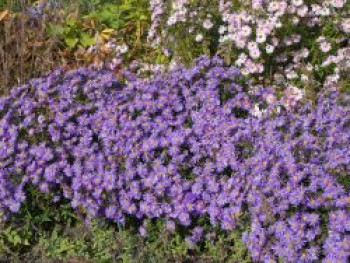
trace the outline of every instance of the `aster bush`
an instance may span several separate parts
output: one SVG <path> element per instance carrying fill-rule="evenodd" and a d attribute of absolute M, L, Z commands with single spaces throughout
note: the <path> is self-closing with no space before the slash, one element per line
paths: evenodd
<path fill-rule="evenodd" d="M 204 1 L 174 0 L 170 1 L 151 0 L 152 22 L 148 37 L 152 45 L 163 48 L 165 54 L 174 54 L 173 62 L 183 61 L 187 62 L 201 54 L 220 54 L 229 62 L 242 70 L 242 74 L 251 75 L 253 84 L 266 84 L 284 88 L 291 86 L 317 91 L 322 88 L 324 83 L 345 80 L 349 71 L 349 64 L 346 58 L 349 57 L 349 43 L 348 38 L 350 21 L 348 17 L 349 9 L 349 2 L 345 0 L 260 0 L 243 1 L 219 0 Z"/>
<path fill-rule="evenodd" d="M 284 96 L 276 95 L 271 88 L 249 86 L 240 72 L 235 67 L 227 67 L 221 59 L 200 57 L 190 69 L 179 67 L 167 74 L 158 74 L 146 81 L 125 73 L 127 84 L 121 84 L 112 72 L 91 70 L 84 68 L 66 73 L 57 70 L 40 79 L 34 79 L 27 84 L 13 89 L 10 95 L 0 98 L 0 210 L 5 219 L 21 210 L 21 204 L 26 201 L 27 186 L 36 186 L 41 192 L 52 194 L 54 202 L 66 198 L 77 214 L 89 221 L 93 218 L 105 218 L 121 226 L 131 224 L 137 227 L 141 236 L 148 236 L 149 220 L 163 219 L 169 231 L 181 231 L 189 248 L 208 239 L 213 228 L 226 232 L 237 231 L 250 252 L 254 261 L 275 262 L 280 259 L 289 262 L 307 262 L 321 260 L 332 262 L 345 262 L 349 254 L 349 188 L 348 184 L 350 149 L 349 96 L 331 88 L 319 94 L 316 103 L 297 101 L 286 105 Z"/>

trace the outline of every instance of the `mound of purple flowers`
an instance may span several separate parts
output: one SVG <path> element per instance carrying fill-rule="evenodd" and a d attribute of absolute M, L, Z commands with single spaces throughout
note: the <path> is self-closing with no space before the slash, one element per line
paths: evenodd
<path fill-rule="evenodd" d="M 349 255 L 350 239 L 349 190 L 337 182 L 349 174 L 350 136 L 349 99 L 335 91 L 321 93 L 316 104 L 300 104 L 296 110 L 286 110 L 278 102 L 268 105 L 264 115 L 258 118 L 251 114 L 255 105 L 272 93 L 269 89 L 248 90 L 237 84 L 240 80 L 240 73 L 232 67 L 225 67 L 220 59 L 200 58 L 191 69 L 179 68 L 168 74 L 158 75 L 147 81 L 136 79 L 122 86 L 111 72 L 80 69 L 66 74 L 58 70 L 43 78 L 33 80 L 27 85 L 16 88 L 9 96 L 0 98 L 0 210 L 5 214 L 17 212 L 25 197 L 24 187 L 28 184 L 36 185 L 43 192 L 54 191 L 69 199 L 73 208 L 83 210 L 90 216 L 105 217 L 122 224 L 129 214 L 141 220 L 152 218 L 166 218 L 173 229 L 173 222 L 194 229 L 194 243 L 201 239 L 202 232 L 197 219 L 207 217 L 213 226 L 218 224 L 225 230 L 235 229 L 243 215 L 250 214 L 250 229 L 242 236 L 255 261 L 274 262 L 279 258 L 289 262 L 309 262 L 322 259 L 332 262 L 345 262 Z"/>

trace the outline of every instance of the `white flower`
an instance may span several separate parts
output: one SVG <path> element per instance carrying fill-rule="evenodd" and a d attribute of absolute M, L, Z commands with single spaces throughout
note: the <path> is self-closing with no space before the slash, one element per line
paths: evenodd
<path fill-rule="evenodd" d="M 293 24 L 295 24 L 295 25 L 299 23 L 300 19 L 297 17 L 293 17 L 292 20 Z"/>
<path fill-rule="evenodd" d="M 282 26 L 282 24 L 279 20 L 275 25 L 276 28 L 281 28 Z"/>
<path fill-rule="evenodd" d="M 247 69 L 241 69 L 241 72 L 243 76 L 245 76 L 249 75 L 249 71 L 248 73 Z"/>
<path fill-rule="evenodd" d="M 293 5 L 298 7 L 302 5 L 303 4 L 303 0 L 292 0 L 292 3 Z"/>
<path fill-rule="evenodd" d="M 270 12 L 274 12 L 278 10 L 280 6 L 279 4 L 280 4 L 279 2 L 275 1 L 274 1 L 270 3 L 268 7 L 268 11 Z"/>
<path fill-rule="evenodd" d="M 305 17 L 308 11 L 308 7 L 305 5 L 303 6 L 297 10 L 297 14 L 301 17 Z"/>
<path fill-rule="evenodd" d="M 243 49 L 246 45 L 246 41 L 243 39 L 236 39 L 235 42 L 237 47 Z"/>
<path fill-rule="evenodd" d="M 235 40 L 235 35 L 231 33 L 230 32 L 227 36 L 229 40 Z"/>
<path fill-rule="evenodd" d="M 307 58 L 309 56 L 310 52 L 307 48 L 303 48 L 301 51 L 301 55 L 303 58 Z"/>
<path fill-rule="evenodd" d="M 342 0 L 332 0 L 332 2 L 331 2 L 334 7 L 337 8 L 342 8 L 344 6 L 344 2 L 346 1 Z"/>
<path fill-rule="evenodd" d="M 276 111 L 278 115 L 281 111 L 281 106 L 278 105 L 276 108 Z"/>
<path fill-rule="evenodd" d="M 197 34 L 195 38 L 196 43 L 197 42 L 201 42 L 203 39 L 203 35 L 201 34 Z"/>
<path fill-rule="evenodd" d="M 243 53 L 241 53 L 235 63 L 237 66 L 240 66 L 244 64 L 247 58 L 247 55 Z"/>
<path fill-rule="evenodd" d="M 250 27 L 248 26 L 243 26 L 241 29 L 242 35 L 246 37 L 250 36 L 252 31 Z"/>
<path fill-rule="evenodd" d="M 299 43 L 301 39 L 301 35 L 294 34 L 290 37 L 292 37 L 292 41 L 295 43 Z"/>
<path fill-rule="evenodd" d="M 211 29 L 213 26 L 213 22 L 212 24 L 211 20 L 207 19 L 203 22 L 203 27 L 206 29 Z"/>
<path fill-rule="evenodd" d="M 303 82 L 307 82 L 309 79 L 309 77 L 307 75 L 303 74 L 301 75 L 301 79 Z"/>
<path fill-rule="evenodd" d="M 329 16 L 330 12 L 330 9 L 326 6 L 324 6 L 320 12 L 320 15 L 323 16 Z"/>
<path fill-rule="evenodd" d="M 219 34 L 224 34 L 226 30 L 227 30 L 225 26 L 221 25 L 219 28 Z"/>
<path fill-rule="evenodd" d="M 250 49 L 249 52 L 250 56 L 255 59 L 259 58 L 261 54 L 260 50 L 257 48 L 255 49 Z"/>
<path fill-rule="evenodd" d="M 172 26 L 172 25 L 176 24 L 177 20 L 178 19 L 174 16 L 170 16 L 168 19 L 167 24 L 168 26 Z"/>
<path fill-rule="evenodd" d="M 274 46 L 272 45 L 267 45 L 266 48 L 266 53 L 269 54 L 273 53 L 274 49 Z"/>
<path fill-rule="evenodd" d="M 115 49 L 116 48 L 116 44 L 114 42 L 110 41 L 105 44 L 106 48 L 111 49 Z"/>
<path fill-rule="evenodd" d="M 324 42 L 321 42 L 320 47 L 321 51 L 325 53 L 329 52 L 332 47 L 330 43 L 326 41 L 322 41 Z"/>
<path fill-rule="evenodd" d="M 261 0 L 253 0 L 252 3 L 252 8 L 255 9 L 260 9 L 261 8 L 263 3 L 262 2 Z"/>
<path fill-rule="evenodd" d="M 287 79 L 296 79 L 298 76 L 296 72 L 295 71 L 291 71 L 286 74 Z"/>
<path fill-rule="evenodd" d="M 294 99 L 298 101 L 302 99 L 303 98 L 305 93 L 304 92 L 303 90 L 297 88 L 297 87 L 291 85 L 286 89 L 286 93 L 288 97 L 289 96 Z"/>
<path fill-rule="evenodd" d="M 254 107 L 254 108 L 251 112 L 252 115 L 258 118 L 261 118 L 263 113 L 267 110 L 260 110 L 258 105 L 256 103 Z"/>
<path fill-rule="evenodd" d="M 322 42 L 326 40 L 327 39 L 323 36 L 319 36 L 321 37 L 318 37 L 316 41 L 318 42 Z"/>
<path fill-rule="evenodd" d="M 341 26 L 342 30 L 346 33 L 350 33 L 350 18 L 346 18 L 348 19 L 344 19 L 341 24 Z"/>
<path fill-rule="evenodd" d="M 178 64 L 176 60 L 174 59 L 172 59 L 169 65 L 169 69 L 171 69 L 172 70 L 177 68 L 178 66 Z"/>
<path fill-rule="evenodd" d="M 121 53 L 122 54 L 126 53 L 129 49 L 128 45 L 124 44 L 120 46 L 118 46 L 116 47 L 116 51 Z"/>
<path fill-rule="evenodd" d="M 311 71 L 314 69 L 313 65 L 310 63 L 309 62 L 306 66 L 306 70 L 310 72 Z"/>
<path fill-rule="evenodd" d="M 248 45 L 248 49 L 251 50 L 258 49 L 258 44 L 255 42 L 249 42 Z"/>
<path fill-rule="evenodd" d="M 220 43 L 227 42 L 230 40 L 228 36 L 226 35 L 222 36 L 219 38 L 219 41 Z"/>
<path fill-rule="evenodd" d="M 223 21 L 226 22 L 229 20 L 230 16 L 230 14 L 229 13 L 225 13 L 222 18 Z"/>
<path fill-rule="evenodd" d="M 168 57 L 171 56 L 172 52 L 170 49 L 166 48 L 163 49 L 163 54 Z"/>
<path fill-rule="evenodd" d="M 257 64 L 256 67 L 257 67 L 257 71 L 258 73 L 262 73 L 264 71 L 264 67 L 263 64 Z"/>
<path fill-rule="evenodd" d="M 264 43 L 266 40 L 266 35 L 262 33 L 258 34 L 257 35 L 256 42 L 259 43 Z"/>

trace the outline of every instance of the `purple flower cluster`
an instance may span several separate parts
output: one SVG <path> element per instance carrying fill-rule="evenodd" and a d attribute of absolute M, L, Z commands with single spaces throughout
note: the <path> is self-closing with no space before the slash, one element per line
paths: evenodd
<path fill-rule="evenodd" d="M 336 182 L 343 176 L 349 176 L 350 165 L 350 155 L 349 106 L 342 106 L 338 104 L 336 92 L 329 92 L 328 96 L 320 95 L 314 109 L 311 104 L 306 104 L 295 112 L 287 112 L 281 113 L 277 116 L 271 116 L 252 124 L 258 133 L 256 138 L 250 139 L 254 144 L 254 155 L 242 167 L 249 176 L 250 190 L 247 195 L 247 201 L 251 217 L 251 233 L 245 233 L 243 238 L 249 248 L 252 252 L 253 258 L 268 262 L 273 261 L 275 256 L 282 258 L 288 262 L 308 262 L 317 261 L 321 254 L 326 255 L 324 262 L 345 262 L 349 256 L 350 246 L 349 226 L 350 215 L 348 210 L 350 202 L 349 191 Z M 349 100 L 344 99 L 343 103 L 349 104 Z M 323 231 L 326 225 L 328 232 Z"/>
<path fill-rule="evenodd" d="M 123 225 L 129 214 L 141 220 L 153 218 L 166 218 L 168 230 L 174 231 L 177 224 L 191 228 L 193 233 L 185 240 L 192 245 L 202 239 L 202 230 L 197 219 L 207 217 L 212 225 L 220 225 L 222 229 L 230 231 L 236 227 L 242 215 L 250 213 L 251 228 L 242 236 L 255 261 L 276 262 L 279 258 L 289 262 L 309 262 L 323 258 L 332 262 L 345 262 L 350 250 L 349 221 L 349 192 L 337 180 L 349 175 L 350 139 L 349 99 L 335 91 L 320 94 L 317 104 L 299 104 L 297 109 L 285 109 L 268 88 L 247 90 L 238 84 L 242 77 L 235 68 L 225 67 L 221 59 L 201 57 L 192 68 L 178 68 L 167 74 L 158 74 L 149 80 L 135 79 L 122 86 L 111 72 L 83 69 L 65 73 L 58 70 L 41 79 L 34 79 L 29 84 L 13 89 L 9 96 L 0 98 L 0 210 L 5 214 L 17 212 L 25 197 L 24 187 L 28 184 L 36 185 L 43 192 L 55 191 L 70 200 L 73 208 L 85 211 L 88 216 L 105 217 Z M 253 112 L 264 104 L 263 99 L 271 102 L 258 118 Z M 146 229 L 142 226 L 139 233 L 146 234 Z"/>

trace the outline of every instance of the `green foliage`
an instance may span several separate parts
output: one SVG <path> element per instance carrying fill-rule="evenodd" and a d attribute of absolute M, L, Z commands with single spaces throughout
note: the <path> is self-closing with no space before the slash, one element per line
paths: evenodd
<path fill-rule="evenodd" d="M 27 262 L 50 262 L 58 260 L 65 262 L 73 260 L 80 262 L 142 262 L 146 263 L 161 262 L 251 262 L 250 257 L 241 239 L 241 233 L 246 229 L 245 225 L 232 232 L 226 232 L 210 225 L 208 220 L 202 219 L 200 223 L 203 227 L 205 235 L 202 240 L 194 248 L 190 249 L 184 238 L 190 234 L 188 229 L 178 226 L 174 234 L 165 229 L 165 223 L 164 219 L 148 220 L 146 226 L 148 236 L 142 237 L 137 233 L 139 222 L 134 218 L 129 218 L 125 226 L 117 226 L 116 224 L 99 219 L 92 220 L 89 224 L 85 224 L 82 218 L 76 215 L 66 200 L 53 202 L 54 195 L 40 193 L 35 187 L 27 187 L 27 197 L 18 214 L 10 216 L 6 222 L 0 222 L 0 258 L 10 262 L 22 261 Z"/>
<path fill-rule="evenodd" d="M 54 35 L 62 37 L 67 47 L 73 49 L 80 46 L 84 48 L 96 44 L 98 40 L 102 41 L 107 40 L 112 36 L 118 38 L 119 42 L 128 41 L 126 42 L 134 41 L 140 44 L 141 38 L 149 24 L 148 0 L 125 0 L 121 1 L 93 1 L 89 3 L 89 9 L 84 1 L 80 1 L 75 9 L 71 10 L 72 6 L 66 9 L 67 18 L 64 24 L 60 25 L 53 23 L 49 23 L 47 27 L 47 34 Z M 127 35 L 124 33 L 130 33 Z"/>
<path fill-rule="evenodd" d="M 40 239 L 38 245 L 42 248 L 43 252 L 47 258 L 55 259 L 82 258 L 86 260 L 91 260 L 94 262 L 110 262 L 113 257 L 113 251 L 117 249 L 117 244 L 115 241 L 115 237 L 114 232 L 111 228 L 107 228 L 105 224 L 97 221 L 94 221 L 87 227 L 81 223 L 75 227 L 66 229 L 65 232 L 56 227 L 51 234 L 45 236 Z"/>
<path fill-rule="evenodd" d="M 21 207 L 19 212 L 11 217 L 5 222 L 0 223 L 0 255 L 3 254 L 4 256 L 23 255 L 27 254 L 37 242 L 41 236 L 48 232 L 51 232 L 58 225 L 69 227 L 77 221 L 76 215 L 70 207 L 69 203 L 65 199 L 55 203 L 52 201 L 53 196 L 49 194 L 47 195 L 43 194 L 34 187 L 31 186 L 26 188 L 27 192 L 26 201 Z"/>
<path fill-rule="evenodd" d="M 199 16 L 205 18 L 207 14 L 211 15 L 214 26 L 210 30 L 201 32 L 203 36 L 203 41 L 199 43 L 194 40 L 195 31 L 191 33 L 187 30 L 192 27 L 190 26 L 195 26 L 189 22 L 185 22 L 180 24 L 177 24 L 169 29 L 169 34 L 171 37 L 166 45 L 173 50 L 174 56 L 180 59 L 184 64 L 189 65 L 193 62 L 195 58 L 199 57 L 200 55 L 213 56 L 217 52 L 218 48 L 218 42 L 219 38 L 218 31 L 218 26 L 220 23 L 220 16 L 215 8 L 218 4 L 219 0 L 194 0 L 190 1 L 188 9 L 191 10 L 196 10 L 196 7 L 200 6 L 202 8 L 200 10 L 198 9 Z M 168 9 L 170 9 L 172 1 L 168 1 Z"/>
<path fill-rule="evenodd" d="M 123 21 L 122 12 L 121 14 L 119 5 L 115 4 L 106 4 L 101 6 L 101 8 L 95 10 L 85 16 L 83 16 L 83 19 L 89 19 L 93 20 L 97 22 L 98 26 L 102 26 L 102 25 L 116 29 L 120 29 L 125 23 L 125 21 Z"/>
<path fill-rule="evenodd" d="M 96 37 L 93 36 L 93 32 L 89 32 L 88 28 L 83 26 L 83 24 L 79 20 L 72 18 L 67 18 L 64 25 L 57 25 L 53 23 L 47 25 L 47 34 L 55 36 L 59 36 L 62 37 L 65 44 L 68 48 L 73 49 L 78 46 L 81 46 L 85 48 L 96 43 Z"/>
<path fill-rule="evenodd" d="M 154 50 L 149 47 L 146 40 L 147 30 L 150 24 L 149 0 L 133 0 L 101 1 L 97 0 L 93 1 L 81 0 L 61 5 L 60 12 L 64 18 L 59 21 L 48 21 L 45 25 L 46 34 L 54 38 L 61 40 L 58 53 L 62 56 L 65 63 L 69 68 L 73 67 L 93 64 L 98 66 L 109 63 L 117 56 L 115 46 L 128 45 L 128 52 L 122 54 L 123 62 L 126 65 L 135 59 L 139 59 L 150 63 L 159 62 L 159 55 L 162 55 L 158 49 L 155 55 Z M 90 45 L 95 48 L 89 49 Z"/>

